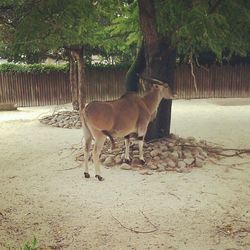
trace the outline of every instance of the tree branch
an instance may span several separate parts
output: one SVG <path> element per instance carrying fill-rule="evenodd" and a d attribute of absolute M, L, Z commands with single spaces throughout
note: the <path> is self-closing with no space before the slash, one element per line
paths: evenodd
<path fill-rule="evenodd" d="M 215 11 L 221 3 L 223 1 L 221 0 L 217 0 L 213 6 L 210 6 L 209 11 L 208 9 L 208 14 L 212 14 L 214 11 L 215 13 Z"/>

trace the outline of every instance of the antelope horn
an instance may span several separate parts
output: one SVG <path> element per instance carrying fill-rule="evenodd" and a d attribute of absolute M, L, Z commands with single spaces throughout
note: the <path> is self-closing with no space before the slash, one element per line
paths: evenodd
<path fill-rule="evenodd" d="M 146 80 L 153 82 L 155 82 L 160 85 L 169 85 L 165 82 L 154 78 L 152 78 L 142 75 L 137 74 L 141 79 Z"/>

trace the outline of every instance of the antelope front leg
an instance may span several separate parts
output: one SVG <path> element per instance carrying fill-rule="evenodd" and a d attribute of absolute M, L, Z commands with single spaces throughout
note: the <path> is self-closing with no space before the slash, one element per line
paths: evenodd
<path fill-rule="evenodd" d="M 129 145 L 130 147 L 129 137 L 125 136 L 127 137 L 123 137 L 125 138 L 125 163 L 130 164 L 131 162 L 129 154 Z"/>
<path fill-rule="evenodd" d="M 143 148 L 144 140 L 143 136 L 139 137 L 138 138 L 138 142 L 139 152 L 139 156 L 140 162 L 143 166 L 145 163 L 145 161 L 143 152 Z"/>

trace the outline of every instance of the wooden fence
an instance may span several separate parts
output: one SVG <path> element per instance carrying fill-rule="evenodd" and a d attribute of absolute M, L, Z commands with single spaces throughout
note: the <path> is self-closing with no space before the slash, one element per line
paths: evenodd
<path fill-rule="evenodd" d="M 176 86 L 176 90 L 180 99 L 203 98 L 232 97 L 250 97 L 250 65 L 224 66 L 212 66 L 207 70 L 203 68 L 195 68 L 194 70 L 197 82 L 198 91 L 196 94 L 192 77 L 189 65 L 181 65 L 176 68 L 175 76 Z M 49 74 L 27 73 L 0 73 L 0 103 L 15 103 L 19 106 L 34 106 L 43 105 L 62 104 L 70 102 L 71 98 L 69 82 L 69 74 L 60 72 L 54 72 Z M 88 82 L 87 89 L 87 101 L 96 100 L 109 100 L 117 98 L 125 92 L 125 87 L 123 83 L 126 72 L 125 70 L 112 70 L 108 69 L 102 70 L 96 70 L 92 69 L 87 71 L 87 78 Z"/>

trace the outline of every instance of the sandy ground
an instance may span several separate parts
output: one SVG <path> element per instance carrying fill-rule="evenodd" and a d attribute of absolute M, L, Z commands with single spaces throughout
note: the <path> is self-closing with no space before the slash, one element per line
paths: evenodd
<path fill-rule="evenodd" d="M 82 130 L 59 129 L 40 124 L 37 119 L 42 114 L 51 113 L 55 107 L 38 107 L 36 108 L 23 108 L 16 111 L 0 113 L 0 249 L 19 249 L 26 241 L 32 241 L 33 236 L 37 237 L 39 249 L 149 249 L 198 249 L 221 250 L 250 249 L 250 163 L 237 166 L 224 166 L 208 163 L 202 169 L 195 169 L 189 173 L 155 173 L 150 176 L 143 176 L 137 172 L 120 170 L 119 168 L 103 169 L 104 182 L 99 182 L 93 178 L 87 180 L 83 178 L 83 169 L 78 168 L 71 150 L 72 145 L 79 145 L 82 138 Z M 217 99 L 213 100 L 185 100 L 173 101 L 172 132 L 184 137 L 191 136 L 222 144 L 227 147 L 242 148 L 250 148 L 250 99 Z M 224 163 L 250 162 L 250 158 L 227 158 Z M 136 233 L 124 227 L 141 232 Z"/>

